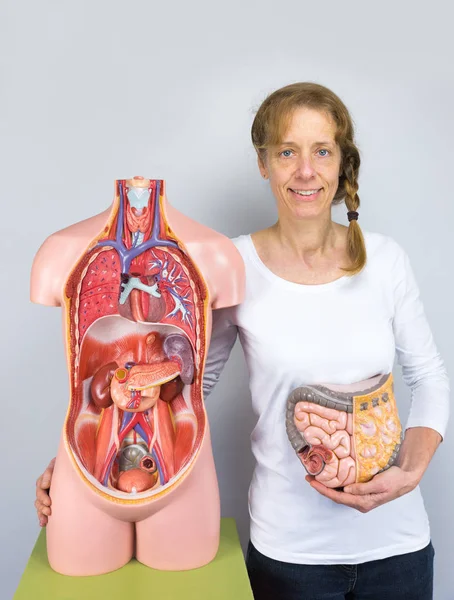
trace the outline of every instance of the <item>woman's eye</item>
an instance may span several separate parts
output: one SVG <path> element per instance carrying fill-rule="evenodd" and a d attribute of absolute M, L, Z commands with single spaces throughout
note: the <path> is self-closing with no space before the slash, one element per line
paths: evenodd
<path fill-rule="evenodd" d="M 323 157 L 327 156 L 329 153 L 330 152 L 326 149 L 320 149 L 319 151 L 319 155 Z"/>
<path fill-rule="evenodd" d="M 287 158 L 291 156 L 292 152 L 291 150 L 285 150 L 281 152 L 281 155 Z"/>

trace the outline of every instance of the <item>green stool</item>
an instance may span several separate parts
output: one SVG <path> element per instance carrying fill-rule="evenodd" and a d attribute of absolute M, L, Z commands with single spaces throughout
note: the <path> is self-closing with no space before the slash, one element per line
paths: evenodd
<path fill-rule="evenodd" d="M 41 531 L 16 592 L 13 600 L 125 600 L 130 599 L 139 600 L 253 600 L 234 519 L 227 518 L 221 520 L 221 534 L 219 550 L 215 559 L 209 564 L 201 568 L 188 571 L 159 571 L 146 567 L 134 559 L 120 569 L 111 573 L 99 576 L 77 577 L 64 576 L 56 573 L 50 568 L 47 558 L 45 530 Z"/>

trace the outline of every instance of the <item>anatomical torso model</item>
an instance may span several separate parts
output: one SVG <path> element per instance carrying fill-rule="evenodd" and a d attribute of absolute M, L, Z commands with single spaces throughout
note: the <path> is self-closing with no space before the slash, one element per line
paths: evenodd
<path fill-rule="evenodd" d="M 51 489 L 52 514 L 47 527 L 48 558 L 53 569 L 67 575 L 94 575 L 111 571 L 125 565 L 133 556 L 152 568 L 178 570 L 200 567 L 214 558 L 218 547 L 220 518 L 218 489 L 202 392 L 203 370 L 211 332 L 211 309 L 241 303 L 244 289 L 244 265 L 238 252 L 229 239 L 189 219 L 167 204 L 163 181 L 138 178 L 117 181 L 114 204 L 109 210 L 50 236 L 39 250 L 32 269 L 31 298 L 34 302 L 63 307 L 63 322 L 70 379 L 70 401 L 59 447 Z"/>

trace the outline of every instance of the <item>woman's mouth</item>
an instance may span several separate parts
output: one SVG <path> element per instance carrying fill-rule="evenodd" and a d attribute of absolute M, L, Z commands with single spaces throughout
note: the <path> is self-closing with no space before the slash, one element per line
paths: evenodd
<path fill-rule="evenodd" d="M 298 201 L 312 201 L 318 198 L 320 191 L 324 188 L 312 189 L 311 190 L 295 189 L 289 188 L 289 190 L 293 196 L 298 197 Z"/>

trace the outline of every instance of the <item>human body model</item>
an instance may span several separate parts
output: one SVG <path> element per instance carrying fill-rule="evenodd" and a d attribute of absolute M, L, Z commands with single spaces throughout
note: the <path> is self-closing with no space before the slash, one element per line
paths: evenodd
<path fill-rule="evenodd" d="M 133 555 L 148 567 L 176 570 L 194 568 L 210 562 L 218 549 L 220 523 L 218 489 L 202 392 L 203 371 L 211 328 L 211 309 L 241 302 L 243 291 L 243 263 L 231 241 L 181 214 L 167 203 L 163 181 L 137 178 L 117 181 L 113 208 L 50 236 L 39 250 L 32 269 L 31 298 L 34 302 L 62 307 L 71 396 L 57 457 L 51 491 L 53 511 L 47 530 L 48 555 L 51 566 L 60 573 L 71 575 L 92 575 L 113 571 L 128 562 Z"/>

